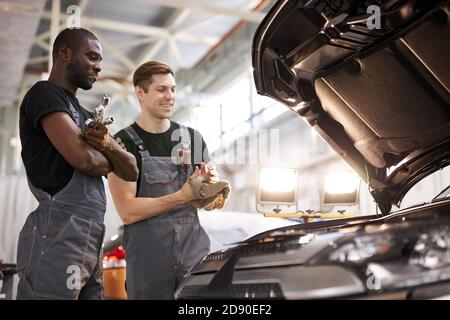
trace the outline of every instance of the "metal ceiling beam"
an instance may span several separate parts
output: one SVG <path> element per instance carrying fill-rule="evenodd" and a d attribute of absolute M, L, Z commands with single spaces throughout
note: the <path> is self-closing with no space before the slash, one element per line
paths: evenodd
<path fill-rule="evenodd" d="M 43 32 L 35 37 L 35 42 L 39 41 L 43 41 L 47 39 L 50 36 L 51 30 L 46 30 L 48 31 Z M 90 0 L 80 0 L 78 7 L 80 8 L 80 14 L 82 14 L 86 8 L 89 1 Z M 66 24 L 67 16 L 64 15 L 63 18 L 60 14 L 60 21 L 61 19 L 64 21 L 58 26 L 58 30 L 61 30 L 66 27 Z M 44 11 L 43 15 L 43 19 L 45 14 L 45 19 L 51 19 L 51 12 L 49 17 L 49 11 Z"/>
<path fill-rule="evenodd" d="M 47 16 L 47 19 L 50 18 L 51 20 L 51 24 L 50 29 L 36 36 L 34 43 L 43 49 L 50 53 L 48 58 L 49 62 L 49 70 L 51 70 L 52 61 L 51 59 L 50 44 L 54 44 L 53 43 L 56 37 L 60 30 L 64 29 L 66 27 L 66 23 L 67 15 L 65 18 L 63 23 L 60 23 L 61 17 L 61 12 L 60 14 L 61 7 L 60 0 L 56 0 L 58 1 L 54 6 L 52 2 L 52 10 L 49 17 Z M 78 7 L 80 8 L 80 14 L 82 14 L 87 6 L 89 0 L 80 0 Z M 45 42 L 50 36 L 49 44 Z M 50 13 L 48 12 L 47 11 L 47 15 Z M 59 6 L 59 10 L 57 9 Z"/>
<path fill-rule="evenodd" d="M 247 10 L 241 10 L 234 8 L 222 6 L 215 4 L 205 0 L 191 0 L 187 1 L 183 0 L 146 0 L 147 3 L 155 4 L 177 8 L 182 9 L 196 9 L 218 15 L 222 15 L 235 17 L 249 22 L 258 23 L 262 20 L 265 14 L 259 12 L 255 12 Z"/>
<path fill-rule="evenodd" d="M 33 57 L 28 60 L 27 65 L 32 65 L 34 64 L 48 62 L 48 55 L 43 55 L 45 56 L 37 56 Z"/>
<path fill-rule="evenodd" d="M 80 12 L 83 13 L 86 8 L 88 4 L 89 0 L 80 0 L 78 5 L 80 9 Z"/>
<path fill-rule="evenodd" d="M 179 50 L 175 40 L 173 38 L 169 38 L 168 41 L 169 56 L 172 56 L 174 59 L 177 65 L 179 65 L 182 61 L 181 54 Z"/>
<path fill-rule="evenodd" d="M 152 59 L 164 46 L 166 44 L 168 45 L 168 49 L 172 51 L 175 58 L 181 61 L 181 55 L 174 41 L 170 45 L 171 38 L 165 38 L 159 39 L 156 43 L 148 45 L 141 53 L 137 60 L 137 66 L 139 66 L 143 63 L 147 61 Z M 169 33 L 171 29 L 183 22 L 187 18 L 190 13 L 190 9 L 185 9 L 175 13 L 175 14 L 172 20 L 166 28 L 165 30 Z M 120 93 L 118 94 L 114 94 L 113 99 L 111 99 L 111 105 L 118 101 L 117 97 Z M 133 69 L 127 76 L 126 79 L 131 79 L 134 71 Z"/>
<path fill-rule="evenodd" d="M 43 49 L 47 52 L 51 51 L 50 50 L 50 48 L 49 44 L 42 40 L 35 40 L 34 44 L 35 44 Z M 49 58 L 48 55 L 47 58 Z"/>
<path fill-rule="evenodd" d="M 35 37 L 35 41 L 43 41 L 47 40 L 50 36 L 51 32 L 52 31 L 48 30 L 41 33 Z M 65 21 L 64 23 L 61 23 L 58 28 L 59 30 L 63 29 L 66 25 Z"/>
<path fill-rule="evenodd" d="M 84 17 L 81 19 L 85 21 L 90 25 L 96 28 L 108 30 L 125 33 L 141 35 L 150 36 L 156 36 L 162 38 L 166 38 L 171 35 L 163 28 L 139 24 L 128 23 L 105 19 L 86 17 Z"/>
<path fill-rule="evenodd" d="M 105 49 L 109 52 L 121 63 L 131 72 L 136 68 L 136 64 L 127 56 L 124 54 L 119 50 L 111 43 L 104 38 L 101 34 L 97 34 L 98 39 L 99 38 L 100 42 Z"/>
<path fill-rule="evenodd" d="M 222 17 L 221 16 L 215 15 L 216 16 L 211 16 L 198 22 L 190 24 L 189 26 L 184 27 L 182 31 L 180 32 L 189 32 L 189 33 L 196 29 L 201 28 L 205 28 L 208 24 L 210 25 L 218 19 Z"/>
<path fill-rule="evenodd" d="M 186 8 L 180 12 L 176 14 L 171 23 L 169 23 L 169 28 L 172 29 L 176 28 L 177 26 L 187 19 L 187 17 L 191 14 L 191 10 Z"/>
<path fill-rule="evenodd" d="M 162 48 L 166 43 L 166 41 L 162 40 L 158 40 L 156 43 L 148 46 L 144 49 L 137 60 L 138 61 L 138 65 L 140 65 L 144 62 L 149 60 L 157 54 Z M 129 78 L 131 77 L 131 73 L 128 77 Z"/>
<path fill-rule="evenodd" d="M 181 9 L 175 16 L 166 28 L 157 27 L 145 25 L 91 17 L 87 16 L 82 16 L 82 24 L 95 28 L 100 29 L 123 33 L 133 34 L 148 37 L 141 42 L 139 39 L 136 43 L 149 42 L 153 39 L 157 42 L 152 43 L 146 48 L 137 60 L 135 64 L 124 54 L 119 49 L 119 47 L 105 41 L 105 39 L 101 39 L 104 47 L 114 55 L 127 69 L 126 73 L 130 72 L 125 79 L 130 80 L 136 66 L 146 61 L 153 59 L 166 45 L 170 55 L 175 61 L 177 65 L 181 59 L 181 56 L 176 41 L 182 41 L 196 43 L 203 43 L 209 46 L 215 45 L 220 41 L 218 37 L 205 36 L 197 35 L 183 29 L 178 32 L 174 29 L 181 24 L 189 15 L 193 10 L 203 11 L 212 15 L 230 16 L 251 22 L 260 22 L 264 15 L 263 13 L 251 11 L 251 8 L 242 10 L 209 3 L 203 0 L 145 0 L 149 3 L 172 7 Z M 124 93 L 119 91 L 111 102 L 118 100 L 118 96 L 122 96 Z M 43 19 L 49 19 L 51 15 L 48 11 L 43 14 Z M 61 21 L 65 21 L 67 15 L 61 13 Z"/>
<path fill-rule="evenodd" d="M 194 43 L 203 44 L 210 46 L 212 46 L 216 44 L 220 39 L 220 37 L 209 36 L 205 36 L 188 33 L 183 30 L 183 31 L 178 32 L 173 34 L 172 38 L 173 38 L 178 41 Z"/>
<path fill-rule="evenodd" d="M 215 43 L 217 39 L 213 37 L 190 34 L 183 32 L 172 34 L 165 28 L 146 25 L 129 23 L 106 19 L 96 18 L 86 16 L 82 16 L 82 22 L 92 27 L 100 29 L 124 33 L 153 37 L 157 39 L 167 39 L 170 37 L 176 37 L 177 41 L 181 41 L 193 43 L 201 43 L 210 45 L 214 42 Z M 50 34 L 50 32 L 46 31 L 35 37 L 40 40 L 45 40 Z M 51 13 L 47 11 L 42 14 L 42 19 L 51 19 Z M 60 18 L 64 21 L 67 19 L 67 15 L 63 14 Z M 65 21 L 60 26 L 60 28 L 65 26 Z"/>
<path fill-rule="evenodd" d="M 146 37 L 142 38 L 134 39 L 126 41 L 121 41 L 121 42 L 116 44 L 115 46 L 119 49 L 123 48 L 127 48 L 129 49 L 138 46 L 151 43 L 156 41 L 155 37 L 151 36 L 150 37 Z"/>
<path fill-rule="evenodd" d="M 137 60 L 138 61 L 137 65 L 140 65 L 145 62 L 152 59 L 163 47 L 167 43 L 166 39 L 161 39 L 157 41 L 157 42 L 146 47 L 140 55 Z M 189 8 L 176 13 L 170 24 L 166 28 L 168 31 L 175 26 L 181 23 L 186 18 L 190 12 Z M 128 75 L 129 79 L 132 75 L 132 73 Z"/>
<path fill-rule="evenodd" d="M 133 34 L 149 36 L 156 36 L 160 38 L 167 38 L 170 34 L 163 28 L 157 27 L 139 24 L 130 23 L 113 20 L 97 18 L 86 16 L 82 16 L 81 21 L 93 27 L 101 29 L 115 31 L 117 32 Z M 43 19 L 51 19 L 51 14 L 49 11 L 45 11 L 42 16 Z M 63 14 L 61 18 L 64 22 L 67 18 L 67 15 Z"/>

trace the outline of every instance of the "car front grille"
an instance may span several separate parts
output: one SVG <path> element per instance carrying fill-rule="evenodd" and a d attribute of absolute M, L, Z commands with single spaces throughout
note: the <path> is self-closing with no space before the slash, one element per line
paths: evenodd
<path fill-rule="evenodd" d="M 210 254 L 204 258 L 201 262 L 202 263 L 208 263 L 225 260 L 226 259 L 232 255 L 235 251 L 231 250 L 223 252 L 215 252 Z"/>
<path fill-rule="evenodd" d="M 225 298 L 230 299 L 230 298 L 237 299 L 283 299 L 284 297 L 280 286 L 276 283 L 250 283 L 248 284 L 233 284 L 223 289 L 213 289 L 206 285 L 198 285 L 186 286 L 178 293 L 177 298 L 180 299 L 221 299 Z"/>
<path fill-rule="evenodd" d="M 246 246 L 241 249 L 241 256 L 249 256 L 265 254 L 283 253 L 289 250 L 294 250 L 300 248 L 302 245 L 297 242 L 282 242 L 278 241 L 276 242 L 272 242 L 253 245 Z"/>
<path fill-rule="evenodd" d="M 222 261 L 227 259 L 234 253 L 238 252 L 239 256 L 242 257 L 255 256 L 268 254 L 283 253 L 290 250 L 295 250 L 303 246 L 303 245 L 297 242 L 291 241 L 287 242 L 275 241 L 277 242 L 262 243 L 245 245 L 236 249 L 231 249 L 227 251 L 214 252 L 205 257 L 201 262 L 203 264 Z"/>

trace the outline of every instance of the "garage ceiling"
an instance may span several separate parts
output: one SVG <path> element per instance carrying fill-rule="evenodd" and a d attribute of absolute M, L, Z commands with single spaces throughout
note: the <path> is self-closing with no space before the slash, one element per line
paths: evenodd
<path fill-rule="evenodd" d="M 93 31 L 100 39 L 103 47 L 104 61 L 99 81 L 95 84 L 93 89 L 87 92 L 79 91 L 78 95 L 82 104 L 88 107 L 97 104 L 104 93 L 112 93 L 112 104 L 118 101 L 127 101 L 130 95 L 134 95 L 131 83 L 132 71 L 143 62 L 154 59 L 166 62 L 173 66 L 175 71 L 192 69 L 210 51 L 224 42 L 229 34 L 242 21 L 255 25 L 264 17 L 262 10 L 268 7 L 270 0 L 125 0 L 47 0 L 35 1 L 31 0 L 9 1 L 0 0 L 0 38 L 8 44 L 2 46 L 0 53 L 0 65 L 2 69 L 0 89 L 0 106 L 6 107 L 14 105 L 14 101 L 20 101 L 23 95 L 30 86 L 40 79 L 46 79 L 49 66 L 49 48 L 55 36 L 70 23 L 77 20 L 73 13 L 79 11 L 81 26 Z M 77 5 L 76 11 L 69 8 L 73 4 Z M 7 5 L 17 9 L 6 10 Z"/>
<path fill-rule="evenodd" d="M 20 85 L 22 79 L 23 71 L 28 59 L 29 54 L 45 2 L 45 0 L 12 0 L 8 1 L 0 0 L 0 39 L 1 43 L 0 50 L 0 108 L 10 106 L 13 104 L 16 97 L 17 89 Z"/>

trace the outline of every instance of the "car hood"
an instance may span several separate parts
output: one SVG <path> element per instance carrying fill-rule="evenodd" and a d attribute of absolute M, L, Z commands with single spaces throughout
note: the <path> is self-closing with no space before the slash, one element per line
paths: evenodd
<path fill-rule="evenodd" d="M 389 213 L 393 204 L 399 206 L 403 197 L 412 186 L 426 176 L 448 165 L 450 161 L 450 36 L 449 18 L 450 14 L 450 1 L 377 1 L 383 5 L 367 8 L 366 1 L 340 1 L 339 5 L 331 1 L 292 1 L 282 0 L 275 4 L 258 27 L 253 40 L 252 57 L 255 83 L 258 93 L 271 97 L 286 105 L 313 127 L 318 133 L 369 185 L 373 196 L 383 213 Z M 376 14 L 379 9 L 379 26 Z"/>
<path fill-rule="evenodd" d="M 385 298 L 392 299 L 393 295 L 398 298 L 420 298 L 441 296 L 448 293 L 448 282 L 450 278 L 450 217 L 448 213 L 450 199 L 444 199 L 421 206 L 402 210 L 382 216 L 378 215 L 289 226 L 267 231 L 251 238 L 230 249 L 214 252 L 206 256 L 189 271 L 190 275 L 184 278 L 175 295 L 177 299 L 234 298 L 279 299 L 356 298 Z"/>

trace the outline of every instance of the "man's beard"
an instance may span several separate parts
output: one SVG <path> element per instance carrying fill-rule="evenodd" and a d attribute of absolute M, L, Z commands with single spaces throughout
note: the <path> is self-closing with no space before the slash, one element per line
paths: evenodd
<path fill-rule="evenodd" d="M 80 65 L 79 63 L 72 61 L 67 64 L 67 70 L 66 68 L 68 80 L 79 88 L 86 90 L 88 90 L 92 88 L 92 84 L 88 80 L 88 76 L 87 72 L 83 71 L 83 69 Z"/>

